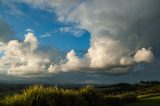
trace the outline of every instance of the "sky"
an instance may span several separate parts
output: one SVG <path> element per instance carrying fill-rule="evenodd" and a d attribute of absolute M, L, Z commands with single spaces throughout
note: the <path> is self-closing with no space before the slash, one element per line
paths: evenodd
<path fill-rule="evenodd" d="M 0 0 L 0 77 L 1 75 L 0 82 L 25 82 L 60 83 L 79 83 L 77 84 L 85 83 L 108 84 L 112 83 L 127 82 L 133 83 L 142 80 L 160 80 L 160 50 L 159 46 L 160 32 L 160 7 L 159 9 L 160 1 L 158 0 L 66 0 Z"/>

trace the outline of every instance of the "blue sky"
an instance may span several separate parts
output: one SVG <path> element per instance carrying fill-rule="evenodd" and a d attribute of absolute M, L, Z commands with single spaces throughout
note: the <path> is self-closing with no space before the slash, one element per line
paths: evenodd
<path fill-rule="evenodd" d="M 82 33 L 79 35 L 74 34 L 74 32 L 69 32 L 61 31 L 60 29 L 64 28 L 68 28 L 76 26 L 74 23 L 63 23 L 58 21 L 57 19 L 57 15 L 52 11 L 41 9 L 39 9 L 24 3 L 14 3 L 15 8 L 14 9 L 16 10 L 11 10 L 13 9 L 9 6 L 7 5 L 1 5 L 0 8 L 0 14 L 3 19 L 9 24 L 14 32 L 13 35 L 17 37 L 17 38 L 21 40 L 24 39 L 24 34 L 28 33 L 27 32 L 26 29 L 31 29 L 35 34 L 39 40 L 40 44 L 44 46 L 47 46 L 59 49 L 59 50 L 64 51 L 68 50 L 73 49 L 79 50 L 88 49 L 89 45 L 90 34 L 86 30 L 78 28 L 74 31 L 78 31 Z M 48 36 L 42 37 L 40 37 L 45 35 L 49 35 Z"/>

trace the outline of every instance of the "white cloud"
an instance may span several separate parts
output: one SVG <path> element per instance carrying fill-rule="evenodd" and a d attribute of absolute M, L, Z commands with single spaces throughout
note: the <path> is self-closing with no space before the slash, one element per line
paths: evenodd
<path fill-rule="evenodd" d="M 149 63 L 153 62 L 154 58 L 154 56 L 150 49 L 148 49 L 142 48 L 142 50 L 138 50 L 135 54 L 134 56 L 130 56 L 127 49 L 118 41 L 106 37 L 102 37 L 98 39 L 94 40 L 91 41 L 91 47 L 89 48 L 87 53 L 81 58 L 77 56 L 74 50 L 71 50 L 71 51 L 67 53 L 66 58 L 62 60 L 58 63 L 53 60 L 54 54 L 51 54 L 51 56 L 47 55 L 48 54 L 43 55 L 36 50 L 40 47 L 38 47 L 38 41 L 35 35 L 34 34 L 29 32 L 29 33 L 25 35 L 25 38 L 23 42 L 19 42 L 18 40 L 12 40 L 10 41 L 6 44 L 0 46 L 1 55 L 0 58 L 0 64 L 1 72 L 2 72 L 13 75 L 35 74 L 40 73 L 55 73 L 73 71 L 88 70 L 97 70 L 95 71 L 101 70 L 106 71 L 109 73 L 115 74 L 126 73 L 133 66 L 139 63 L 140 62 L 145 62 Z"/>
<path fill-rule="evenodd" d="M 120 62 L 121 65 L 130 65 L 134 64 L 134 60 L 133 57 L 129 56 L 124 56 L 126 57 L 121 57 Z"/>
<path fill-rule="evenodd" d="M 138 62 L 136 63 L 143 62 L 152 63 L 154 60 L 155 59 L 153 54 L 151 50 L 150 49 L 142 48 L 142 49 L 137 51 L 134 57 L 134 61 Z"/>
<path fill-rule="evenodd" d="M 38 41 L 36 37 L 35 38 L 34 34 L 29 32 L 29 33 L 25 35 L 24 46 L 28 47 L 26 46 L 28 46 L 30 50 L 28 51 L 33 51 L 37 49 L 38 47 Z"/>
<path fill-rule="evenodd" d="M 108 42 L 103 42 L 103 40 L 106 41 L 108 40 L 105 39 L 101 40 L 99 41 L 101 42 L 94 42 L 90 48 L 89 48 L 87 53 L 84 56 L 84 58 L 77 57 L 73 49 L 71 51 L 67 53 L 66 59 L 61 61 L 59 64 L 53 64 L 48 68 L 49 72 L 55 73 L 63 71 L 65 72 L 69 71 L 86 70 L 97 70 L 95 71 L 101 70 L 106 71 L 109 73 L 116 74 L 125 73 L 129 71 L 132 67 L 136 65 L 140 62 L 152 63 L 154 60 L 154 56 L 150 50 L 143 48 L 141 49 L 143 50 L 138 50 L 134 56 L 129 56 L 126 51 L 125 48 L 119 44 L 119 42 L 109 40 Z"/>
<path fill-rule="evenodd" d="M 88 67 L 88 65 L 87 61 L 86 61 L 82 59 L 81 59 L 77 56 L 76 55 L 74 50 L 71 50 L 71 51 L 67 53 L 66 60 L 61 61 L 59 64 L 56 64 L 50 65 L 49 69 L 48 67 L 49 72 L 53 72 L 54 73 L 62 71 L 66 72 L 67 71 L 71 71 L 82 70 L 80 69 Z"/>
<path fill-rule="evenodd" d="M 75 50 L 71 50 L 71 51 L 67 53 L 66 59 L 61 61 L 59 64 L 54 64 L 50 65 L 49 69 L 49 72 L 71 71 L 82 70 L 104 70 L 109 72 L 107 73 L 115 73 L 113 74 L 119 73 L 117 74 L 127 72 L 131 67 L 135 65 L 139 62 L 141 61 L 146 62 L 153 62 L 154 57 L 151 51 L 144 48 L 141 49 L 143 50 L 138 50 L 135 56 L 129 56 L 129 52 L 128 54 L 127 51 L 118 41 L 113 41 L 110 39 L 104 37 L 101 39 L 99 39 L 95 41 L 92 41 L 91 46 L 88 50 L 88 51 L 84 56 L 83 58 L 78 57 L 74 51 Z"/>
<path fill-rule="evenodd" d="M 49 33 L 46 33 L 40 36 L 40 38 L 43 38 L 49 37 L 53 36 Z"/>
<path fill-rule="evenodd" d="M 0 45 L 4 45 L 4 43 L 2 42 L 0 42 Z"/>
<path fill-rule="evenodd" d="M 9 44 L 2 46 L 4 47 L 0 49 L 3 51 L 3 55 L 0 58 L 0 63 L 1 71 L 9 71 L 7 72 L 8 74 L 17 75 L 27 74 L 34 73 L 41 73 L 46 71 L 47 66 L 46 65 L 51 61 L 47 58 L 42 57 L 44 56 L 38 55 L 35 51 L 37 50 L 38 46 L 38 41 L 33 33 L 27 33 L 23 42 L 20 42 L 16 40 L 12 40 L 7 43 Z"/>
<path fill-rule="evenodd" d="M 34 30 L 33 29 L 29 28 L 24 31 L 28 32 L 32 32 L 33 34 Z"/>
<path fill-rule="evenodd" d="M 126 52 L 126 49 L 121 45 L 119 41 L 114 41 L 111 39 L 109 39 L 104 37 L 102 38 L 101 38 L 91 41 L 91 46 L 88 50 L 88 51 L 87 55 L 90 60 L 90 67 L 93 68 L 101 68 L 99 69 L 104 68 L 102 69 L 110 68 L 114 66 L 118 65 L 121 58 Z"/>
<path fill-rule="evenodd" d="M 59 28 L 59 31 L 63 33 L 63 32 L 67 33 L 65 32 L 73 34 L 74 36 L 79 37 L 83 35 L 85 31 L 79 27 L 77 26 L 71 26 L 67 27 L 63 27 Z"/>

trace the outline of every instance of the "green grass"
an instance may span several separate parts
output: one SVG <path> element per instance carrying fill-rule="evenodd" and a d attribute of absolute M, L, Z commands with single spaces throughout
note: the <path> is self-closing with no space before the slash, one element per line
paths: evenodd
<path fill-rule="evenodd" d="M 158 93 L 159 94 L 154 94 L 142 95 L 138 97 L 139 101 L 138 102 L 126 105 L 127 106 L 160 106 L 160 94 Z"/>
<path fill-rule="evenodd" d="M 159 97 L 160 95 L 160 93 L 154 93 L 152 94 L 139 95 L 138 97 L 139 99 L 143 99 L 153 97 Z"/>
<path fill-rule="evenodd" d="M 157 100 L 155 99 L 160 100 L 160 95 L 158 96 L 154 96 L 143 99 L 146 100 Z"/>

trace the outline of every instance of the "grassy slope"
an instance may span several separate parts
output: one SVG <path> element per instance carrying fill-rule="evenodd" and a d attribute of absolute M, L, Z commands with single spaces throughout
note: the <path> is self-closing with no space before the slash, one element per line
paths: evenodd
<path fill-rule="evenodd" d="M 156 94 L 158 95 L 149 95 L 145 96 L 147 95 L 143 96 L 140 96 L 139 101 L 139 102 L 126 105 L 127 106 L 160 106 L 160 94 Z"/>

